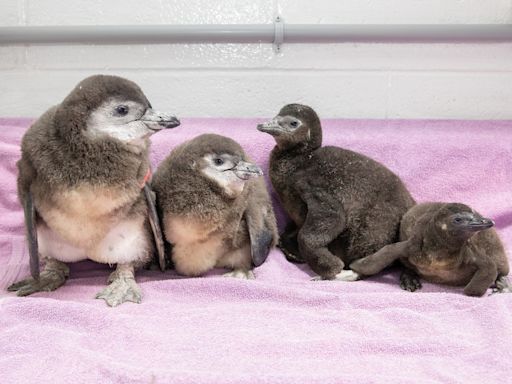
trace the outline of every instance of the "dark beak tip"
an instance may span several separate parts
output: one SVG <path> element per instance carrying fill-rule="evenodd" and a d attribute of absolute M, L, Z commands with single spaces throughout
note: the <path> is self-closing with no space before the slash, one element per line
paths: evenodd
<path fill-rule="evenodd" d="M 487 229 L 491 228 L 495 226 L 495 222 L 493 220 L 484 218 L 473 222 L 468 225 L 468 228 L 473 231 L 478 231 Z"/>
<path fill-rule="evenodd" d="M 482 224 L 485 225 L 494 226 L 495 224 L 495 223 L 492 219 L 486 218 L 482 218 L 481 221 Z"/>
<path fill-rule="evenodd" d="M 159 122 L 159 125 L 167 129 L 174 128 L 180 125 L 181 123 L 178 119 L 174 119 L 172 120 Z"/>

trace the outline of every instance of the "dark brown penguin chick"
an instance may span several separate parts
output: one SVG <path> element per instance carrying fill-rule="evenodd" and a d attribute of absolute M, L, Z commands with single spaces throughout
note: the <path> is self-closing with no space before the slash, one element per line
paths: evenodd
<path fill-rule="evenodd" d="M 401 180 L 392 172 L 381 164 L 361 154 L 348 150 L 330 146 L 322 147 L 322 130 L 319 118 L 313 109 L 305 105 L 291 104 L 283 107 L 277 116 L 269 122 L 258 125 L 258 129 L 273 136 L 277 144 L 272 151 L 270 161 L 270 179 L 286 211 L 293 221 L 282 236 L 281 246 L 291 245 L 288 257 L 306 261 L 315 273 L 324 279 L 355 280 L 359 275 L 342 269 L 352 261 L 374 253 L 385 245 L 396 241 L 401 216 L 415 203 Z M 299 255 L 292 256 L 298 249 Z"/>
<path fill-rule="evenodd" d="M 69 273 L 66 263 L 89 259 L 100 263 L 117 264 L 116 270 L 109 278 L 110 285 L 96 296 L 104 299 L 113 307 L 125 301 L 141 302 L 141 292 L 134 279 L 134 269 L 150 260 L 154 247 L 148 221 L 148 203 L 142 190 L 150 174 L 148 156 L 149 136 L 164 127 L 175 127 L 180 123 L 173 115 L 154 111 L 140 88 L 134 83 L 121 77 L 97 75 L 85 79 L 58 105 L 51 108 L 32 125 L 23 137 L 21 147 L 22 156 L 18 163 L 18 194 L 25 211 L 33 277 L 11 285 L 8 289 L 22 296 L 39 291 L 52 291 L 64 283 Z M 38 253 L 46 262 L 45 270 L 39 275 Z"/>
<path fill-rule="evenodd" d="M 401 275 L 401 285 L 403 289 L 414 291 L 422 286 L 415 278 L 415 273 L 430 282 L 454 285 L 465 285 L 464 294 L 472 296 L 482 296 L 490 286 L 495 285 L 497 292 L 512 292 L 506 276 L 509 272 L 508 261 L 502 244 L 496 231 L 492 228 L 493 221 L 483 217 L 466 205 L 457 203 L 423 203 L 412 208 L 403 216 L 400 232 L 400 242 L 386 246 L 374 254 L 354 262 L 350 266 L 354 270 L 365 275 L 375 274 L 398 259 L 413 272 Z"/>
<path fill-rule="evenodd" d="M 172 151 L 155 173 L 152 185 L 157 196 L 157 204 L 162 220 L 162 226 L 166 240 L 172 244 L 172 260 L 178 273 L 189 276 L 198 276 L 215 267 L 228 268 L 235 270 L 229 275 L 236 277 L 252 278 L 251 264 L 258 266 L 265 260 L 270 250 L 277 240 L 277 231 L 276 222 L 270 199 L 259 167 L 250 162 L 240 145 L 229 138 L 213 134 L 204 134 L 184 143 Z"/>

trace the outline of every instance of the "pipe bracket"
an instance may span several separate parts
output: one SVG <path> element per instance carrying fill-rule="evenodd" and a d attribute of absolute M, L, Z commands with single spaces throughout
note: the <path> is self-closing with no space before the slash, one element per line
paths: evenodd
<path fill-rule="evenodd" d="M 284 21 L 282 17 L 281 16 L 277 16 L 274 21 L 274 36 L 273 47 L 275 52 L 278 53 L 281 51 L 281 46 L 284 41 Z"/>

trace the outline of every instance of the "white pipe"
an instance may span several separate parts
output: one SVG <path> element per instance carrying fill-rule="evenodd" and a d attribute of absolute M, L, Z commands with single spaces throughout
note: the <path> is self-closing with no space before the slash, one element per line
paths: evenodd
<path fill-rule="evenodd" d="M 177 25 L 86 26 L 30 26 L 0 27 L 0 45 L 21 44 L 146 44 L 181 43 L 273 43 L 277 40 L 286 43 L 348 43 L 352 42 L 375 43 L 412 43 L 416 42 L 427 43 L 453 42 L 458 43 L 480 42 L 491 43 L 512 41 L 512 25 L 504 24 L 471 24 L 449 25 L 440 24 L 406 25 L 365 25 L 289 24 L 278 22 L 283 24 L 277 28 L 275 24 Z M 282 32 L 282 36 L 276 36 L 277 32 Z"/>

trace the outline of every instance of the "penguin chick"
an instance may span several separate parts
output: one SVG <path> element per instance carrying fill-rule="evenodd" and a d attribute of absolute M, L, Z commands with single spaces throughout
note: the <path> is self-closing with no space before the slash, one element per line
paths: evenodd
<path fill-rule="evenodd" d="M 403 289 L 413 291 L 421 287 L 417 275 L 430 282 L 453 285 L 465 285 L 464 294 L 472 296 L 482 296 L 490 286 L 494 285 L 497 292 L 512 292 L 507 277 L 509 270 L 508 261 L 502 244 L 496 231 L 491 228 L 494 224 L 492 220 L 483 217 L 466 205 L 457 203 L 424 203 L 411 208 L 403 217 L 400 230 L 400 242 L 386 246 L 374 254 L 354 262 L 349 266 L 363 275 L 371 275 L 379 272 L 398 258 L 411 272 L 401 274 L 401 285 Z"/>
<path fill-rule="evenodd" d="M 155 191 L 165 239 L 172 244 L 172 260 L 177 272 L 187 276 L 200 276 L 215 267 L 234 269 L 228 276 L 246 278 L 253 278 L 251 263 L 257 266 L 263 263 L 277 239 L 277 230 L 276 221 L 269 196 L 259 167 L 251 163 L 238 143 L 229 138 L 213 134 L 204 134 L 184 143 L 172 151 L 159 167 L 155 173 L 152 185 Z"/>
<path fill-rule="evenodd" d="M 374 253 L 385 245 L 396 241 L 401 216 L 415 203 L 400 178 L 381 164 L 361 154 L 333 146 L 322 147 L 322 130 L 320 121 L 313 108 L 298 104 L 285 105 L 274 119 L 256 128 L 273 136 L 277 144 L 271 152 L 270 161 L 270 177 L 272 184 L 292 222 L 281 236 L 280 246 L 287 248 L 287 258 L 296 261 L 305 260 L 314 272 L 324 279 L 333 279 L 351 281 L 360 278 L 356 273 L 343 269 L 352 261 Z"/>
<path fill-rule="evenodd" d="M 22 139 L 21 158 L 18 163 L 18 195 L 25 211 L 32 277 L 11 285 L 8 289 L 23 297 L 38 291 L 53 291 L 64 283 L 69 273 L 68 263 L 88 259 L 101 263 L 118 264 L 109 279 L 110 285 L 98 294 L 96 298 L 103 298 L 111 307 L 126 301 L 141 302 L 141 292 L 134 279 L 134 269 L 150 260 L 154 247 L 148 218 L 149 190 L 145 184 L 150 175 L 148 155 L 149 136 L 163 128 L 171 128 L 180 124 L 173 115 L 154 111 L 140 88 L 134 82 L 115 76 L 96 75 L 85 79 L 59 104 L 49 109 L 31 126 Z M 47 263 L 39 276 L 39 254 Z"/>

